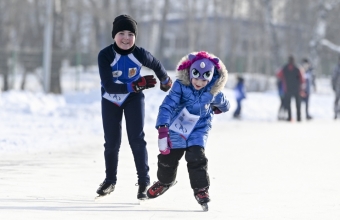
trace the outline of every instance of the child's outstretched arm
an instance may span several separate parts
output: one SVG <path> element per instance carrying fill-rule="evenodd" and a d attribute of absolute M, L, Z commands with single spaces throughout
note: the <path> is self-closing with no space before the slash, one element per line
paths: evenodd
<path fill-rule="evenodd" d="M 155 86 L 156 82 L 156 80 L 153 75 L 146 75 L 141 77 L 137 80 L 131 83 L 128 83 L 128 91 L 131 92 L 139 92 L 145 89 L 153 88 Z"/>
<path fill-rule="evenodd" d="M 169 127 L 173 113 L 178 105 L 180 101 L 181 97 L 181 87 L 177 80 L 174 84 L 174 85 L 167 96 L 164 99 L 159 109 L 158 115 L 157 117 L 156 128 L 158 131 L 158 143 L 159 151 L 164 155 L 169 154 L 172 147 L 172 145 L 169 134 Z"/>
<path fill-rule="evenodd" d="M 228 100 L 227 100 L 225 95 L 221 92 L 219 92 L 214 98 L 213 102 L 211 104 L 212 109 L 216 115 L 217 114 L 224 112 L 227 112 L 230 108 L 230 104 Z"/>
<path fill-rule="evenodd" d="M 172 81 L 170 77 L 168 76 L 167 72 L 161 62 L 157 59 L 149 52 L 143 48 L 139 48 L 141 49 L 135 52 L 137 57 L 138 58 L 142 61 L 142 65 L 151 69 L 154 71 L 157 77 L 160 81 L 160 88 L 161 90 L 166 92 L 170 89 L 172 85 Z"/>
<path fill-rule="evenodd" d="M 160 89 L 165 92 L 166 92 L 170 89 L 172 85 L 172 81 L 170 77 L 168 76 L 165 80 L 161 81 L 160 85 Z"/>
<path fill-rule="evenodd" d="M 158 126 L 162 125 L 166 125 L 169 126 L 171 121 L 171 118 L 176 108 L 178 108 L 182 94 L 181 84 L 177 81 L 175 81 L 169 93 L 164 99 L 160 107 L 159 108 L 158 116 L 157 117 L 156 127 L 158 130 Z"/>
<path fill-rule="evenodd" d="M 165 125 L 163 126 L 159 126 L 158 131 L 158 144 L 159 150 L 161 154 L 166 155 L 170 153 L 170 149 L 172 148 L 172 143 L 169 136 L 169 130 L 167 126 Z"/>

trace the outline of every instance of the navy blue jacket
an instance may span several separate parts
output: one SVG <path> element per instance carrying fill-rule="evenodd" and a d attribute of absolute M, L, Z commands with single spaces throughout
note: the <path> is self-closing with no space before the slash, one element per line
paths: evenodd
<path fill-rule="evenodd" d="M 106 92 L 110 94 L 125 94 L 133 91 L 131 83 L 135 81 L 141 77 L 140 72 L 142 66 L 148 67 L 154 71 L 158 79 L 161 81 L 165 80 L 168 76 L 166 71 L 160 61 L 153 57 L 150 52 L 140 47 L 135 46 L 134 50 L 130 54 L 122 55 L 115 51 L 113 44 L 101 50 L 98 55 L 98 62 L 99 72 L 101 80 L 102 92 L 102 96 Z"/>

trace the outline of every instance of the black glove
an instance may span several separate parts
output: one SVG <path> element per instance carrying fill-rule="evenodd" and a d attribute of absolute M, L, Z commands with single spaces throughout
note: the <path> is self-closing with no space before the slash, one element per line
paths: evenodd
<path fill-rule="evenodd" d="M 133 89 L 135 92 L 139 92 L 145 89 L 149 89 L 150 88 L 155 87 L 156 82 L 157 84 L 156 80 L 153 75 L 146 75 L 141 77 L 137 80 L 135 81 L 131 84 Z"/>
<path fill-rule="evenodd" d="M 165 92 L 166 92 L 170 89 L 172 85 L 172 81 L 170 77 L 168 77 L 167 82 L 164 84 L 161 83 L 160 85 L 160 89 Z"/>

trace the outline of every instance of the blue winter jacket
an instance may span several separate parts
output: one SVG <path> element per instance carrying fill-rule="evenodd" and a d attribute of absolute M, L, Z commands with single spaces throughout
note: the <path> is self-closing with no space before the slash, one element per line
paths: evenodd
<path fill-rule="evenodd" d="M 177 79 L 174 83 L 169 93 L 165 98 L 160 106 L 156 124 L 156 128 L 161 125 L 165 125 L 170 126 L 176 117 L 182 110 L 185 106 L 189 113 L 199 116 L 199 119 L 189 137 L 186 139 L 179 134 L 171 130 L 169 130 L 171 142 L 173 148 L 186 148 L 194 145 L 198 145 L 205 148 L 207 141 L 209 132 L 212 126 L 211 124 L 214 114 L 212 107 L 214 106 L 223 112 L 227 112 L 230 106 L 229 102 L 226 98 L 222 91 L 227 81 L 228 73 L 223 63 L 220 60 L 220 71 L 215 68 L 215 72 L 212 80 L 208 84 L 208 85 L 200 90 L 195 89 L 190 82 L 188 70 L 177 71 Z M 188 58 L 186 56 L 181 61 L 179 65 Z"/>

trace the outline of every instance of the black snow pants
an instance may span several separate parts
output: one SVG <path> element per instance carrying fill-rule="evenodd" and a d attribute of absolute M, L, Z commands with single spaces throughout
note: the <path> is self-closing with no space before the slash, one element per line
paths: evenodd
<path fill-rule="evenodd" d="M 176 178 L 178 165 L 180 160 L 185 152 L 185 158 L 187 162 L 187 166 L 191 187 L 193 189 L 198 189 L 206 187 L 210 185 L 209 175 L 207 171 L 208 167 L 208 160 L 205 155 L 204 148 L 200 146 L 193 146 L 183 149 L 171 149 L 170 153 L 167 155 L 158 154 L 158 168 L 157 175 L 158 179 L 161 183 L 168 184 L 172 183 Z"/>

